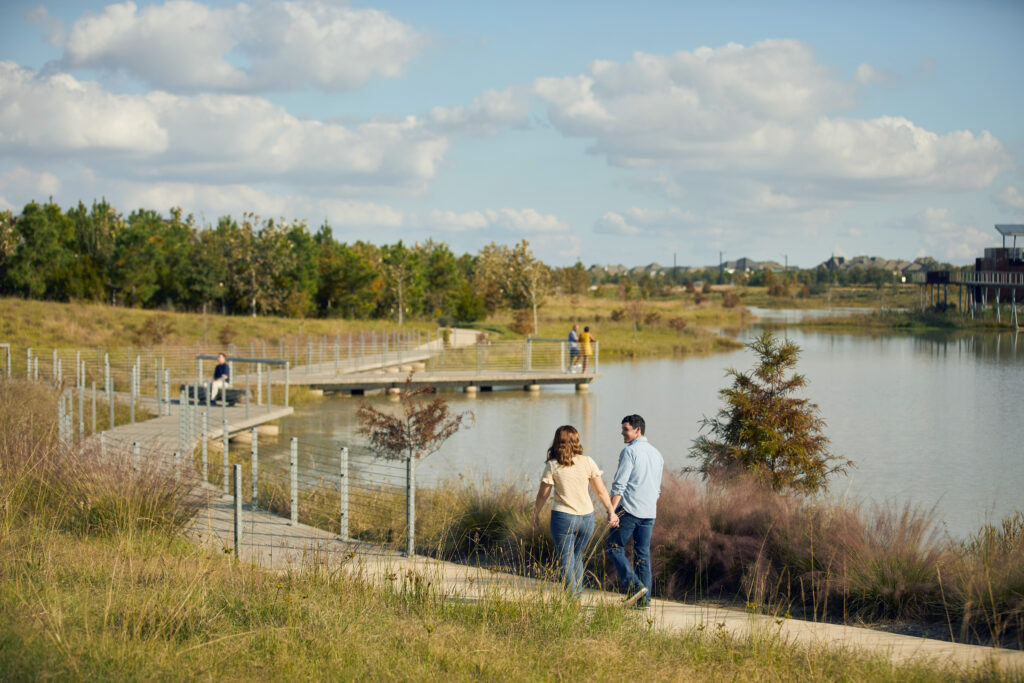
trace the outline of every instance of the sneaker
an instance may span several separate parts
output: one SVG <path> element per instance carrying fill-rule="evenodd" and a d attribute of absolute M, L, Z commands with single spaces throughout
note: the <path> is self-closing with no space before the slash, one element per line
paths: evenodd
<path fill-rule="evenodd" d="M 644 597 L 648 592 L 646 587 L 641 587 L 638 591 L 624 599 L 622 603 L 624 607 L 630 607 L 636 604 L 638 600 Z"/>

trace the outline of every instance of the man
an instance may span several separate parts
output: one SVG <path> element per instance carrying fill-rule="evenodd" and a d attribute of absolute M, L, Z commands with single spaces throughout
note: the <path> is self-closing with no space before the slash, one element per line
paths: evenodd
<path fill-rule="evenodd" d="M 641 416 L 633 414 L 624 417 L 621 423 L 621 434 L 626 445 L 620 453 L 617 468 L 611 488 L 611 503 L 619 518 L 619 525 L 609 532 L 607 555 L 615 568 L 620 584 L 620 588 L 627 596 L 625 604 L 648 608 L 652 589 L 652 576 L 650 560 L 650 542 L 656 515 L 657 500 L 659 496 L 664 462 L 662 455 L 645 437 L 645 421 Z M 632 537 L 633 543 L 633 562 L 631 567 L 625 553 L 625 546 Z"/>
<path fill-rule="evenodd" d="M 226 399 L 226 388 L 230 386 L 230 367 L 226 360 L 225 354 L 219 353 L 217 359 L 218 363 L 215 367 L 213 381 L 211 387 L 211 402 L 215 402 L 219 391 L 223 390 L 225 399 Z"/>
<path fill-rule="evenodd" d="M 569 361 L 568 368 L 569 372 L 574 372 L 578 360 L 580 355 L 579 338 L 578 325 L 574 323 L 568 336 Z"/>

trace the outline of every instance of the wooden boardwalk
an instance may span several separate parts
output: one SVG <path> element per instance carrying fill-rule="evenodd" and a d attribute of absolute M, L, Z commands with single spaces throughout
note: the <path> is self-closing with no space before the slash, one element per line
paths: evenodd
<path fill-rule="evenodd" d="M 178 449 L 182 433 L 181 404 L 173 400 L 171 407 L 171 414 L 129 424 L 121 425 L 104 432 L 104 439 L 112 444 L 125 444 L 138 443 L 144 451 L 167 453 Z M 247 411 L 244 405 L 228 406 L 212 405 L 208 417 L 207 437 L 211 440 L 222 438 L 226 419 L 228 434 L 232 436 L 292 414 L 295 410 L 291 407 L 259 405 L 252 404 Z M 201 423 L 200 413 L 207 408 L 202 404 L 198 409 L 193 405 L 190 409 L 197 412 L 192 437 L 194 446 L 202 436 L 198 427 Z M 156 412 L 156 401 L 151 397 L 146 397 L 138 403 Z"/>

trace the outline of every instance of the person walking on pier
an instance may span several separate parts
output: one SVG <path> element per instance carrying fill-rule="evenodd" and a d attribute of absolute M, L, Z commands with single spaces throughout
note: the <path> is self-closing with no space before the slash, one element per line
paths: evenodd
<path fill-rule="evenodd" d="M 621 450 L 611 490 L 611 503 L 618 517 L 618 524 L 611 529 L 608 540 L 607 554 L 615 569 L 621 590 L 627 595 L 625 604 L 648 608 L 652 589 L 652 577 L 650 557 L 650 542 L 656 516 L 657 500 L 660 494 L 664 460 L 661 454 L 645 437 L 645 420 L 634 413 L 623 418 L 621 422 L 621 433 L 626 446 Z M 633 542 L 633 561 L 631 566 L 626 557 L 626 544 L 631 538 Z"/>
<path fill-rule="evenodd" d="M 573 599 L 580 600 L 584 575 L 584 551 L 594 531 L 594 507 L 588 488 L 592 489 L 608 512 L 608 525 L 618 525 L 618 519 L 602 479 L 602 472 L 591 457 L 584 455 L 578 432 L 574 427 L 567 425 L 557 428 L 552 443 L 547 452 L 546 464 L 536 499 L 533 521 L 534 528 L 538 528 L 540 512 L 553 490 L 554 498 L 550 521 L 550 528 L 567 590 Z"/>
<path fill-rule="evenodd" d="M 589 326 L 585 326 L 583 332 L 580 336 L 580 341 L 582 345 L 582 349 L 583 361 L 581 373 L 586 374 L 589 359 L 594 355 L 594 351 L 592 343 L 597 341 L 595 337 L 591 334 Z"/>
<path fill-rule="evenodd" d="M 573 324 L 568 336 L 568 342 L 569 360 L 568 369 L 570 373 L 575 371 L 575 368 L 580 355 L 580 350 L 578 324 Z"/>
<path fill-rule="evenodd" d="M 219 353 L 217 359 L 218 363 L 215 367 L 213 380 L 211 386 L 211 402 L 216 401 L 219 392 L 223 391 L 226 400 L 226 390 L 230 385 L 230 366 L 227 362 L 225 354 Z"/>

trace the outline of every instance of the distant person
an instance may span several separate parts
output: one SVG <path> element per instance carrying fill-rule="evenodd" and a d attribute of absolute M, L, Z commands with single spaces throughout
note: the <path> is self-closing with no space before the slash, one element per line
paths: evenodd
<path fill-rule="evenodd" d="M 540 512 L 553 489 L 554 497 L 550 521 L 550 528 L 567 590 L 574 599 L 578 600 L 581 594 L 584 574 L 584 551 L 594 531 L 594 508 L 589 489 L 592 489 L 608 512 L 609 526 L 619 523 L 601 476 L 602 472 L 591 458 L 584 455 L 578 432 L 574 427 L 566 425 L 556 429 L 553 441 L 547 452 L 546 466 L 537 494 L 533 519 L 534 528 L 538 528 Z"/>
<path fill-rule="evenodd" d="M 586 373 L 589 359 L 594 355 L 594 352 L 592 343 L 598 340 L 591 334 L 589 326 L 585 326 L 583 332 L 580 336 L 580 340 L 582 347 L 583 361 L 581 373 Z"/>
<path fill-rule="evenodd" d="M 619 522 L 609 533 L 607 554 L 616 570 L 621 591 L 627 595 L 626 604 L 645 608 L 649 606 L 652 589 L 652 575 L 650 557 L 650 542 L 656 516 L 657 502 L 660 492 L 664 461 L 662 455 L 645 437 L 645 420 L 636 414 L 624 417 L 621 423 L 621 433 L 626 446 L 621 450 L 611 490 L 611 501 Z M 631 566 L 625 555 L 626 544 L 631 538 L 633 542 L 633 561 Z"/>
<path fill-rule="evenodd" d="M 578 324 L 573 324 L 568 336 L 569 364 L 568 366 L 569 372 L 574 372 L 576 364 L 579 361 L 580 351 Z"/>
<path fill-rule="evenodd" d="M 218 393 L 223 390 L 226 399 L 226 390 L 230 385 L 230 366 L 227 362 L 225 354 L 221 353 L 217 357 L 218 364 L 215 366 L 213 380 L 211 386 L 211 402 L 216 401 Z"/>

